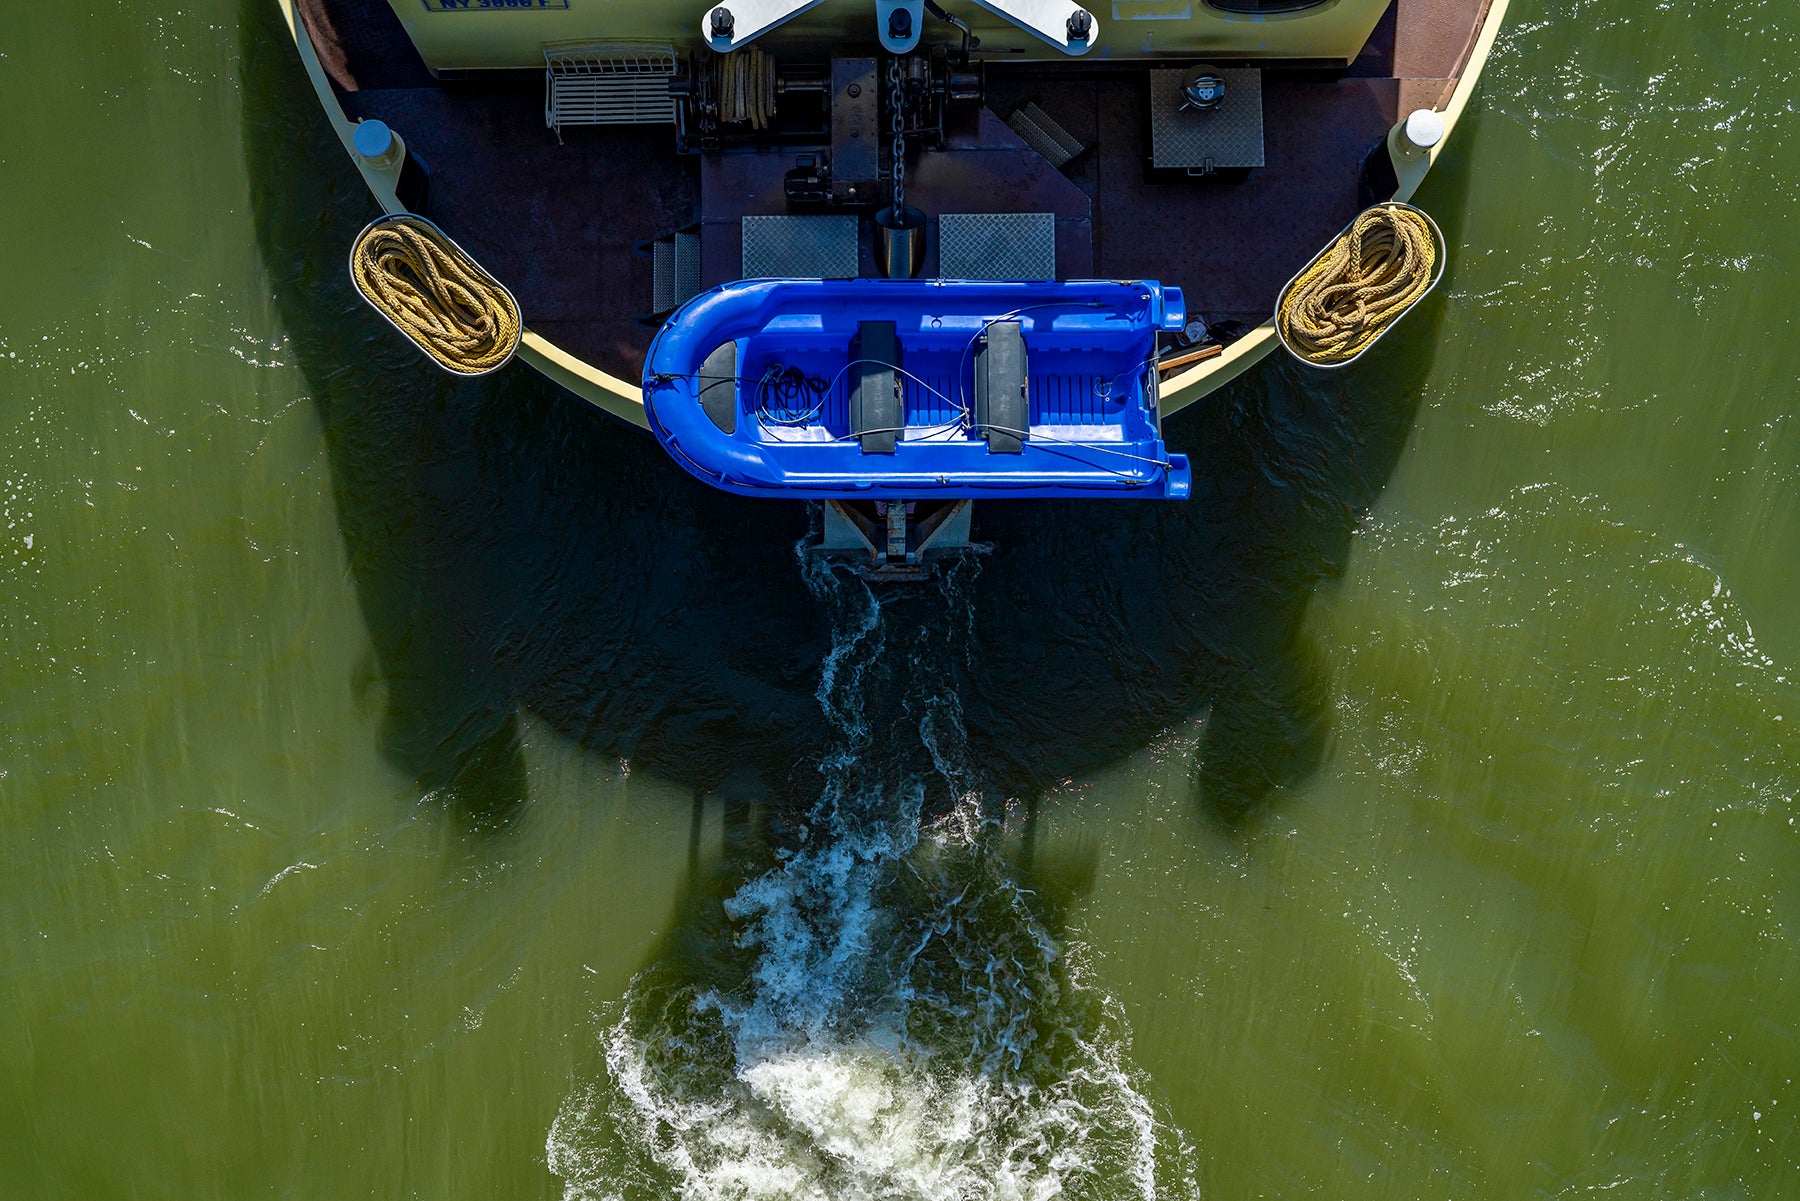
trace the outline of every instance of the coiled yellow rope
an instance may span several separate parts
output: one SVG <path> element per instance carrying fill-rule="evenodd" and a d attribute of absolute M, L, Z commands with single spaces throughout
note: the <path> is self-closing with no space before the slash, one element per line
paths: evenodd
<path fill-rule="evenodd" d="M 393 216 L 373 224 L 359 237 L 351 256 L 352 277 L 365 299 L 447 370 L 465 375 L 481 374 L 499 367 L 515 352 L 521 333 L 521 318 L 515 301 L 496 280 L 428 223 L 408 216 Z"/>
<path fill-rule="evenodd" d="M 1324 364 L 1343 362 L 1362 352 L 1431 287 L 1438 256 L 1435 238 L 1425 217 L 1410 209 L 1383 205 L 1364 211 L 1345 234 L 1287 287 L 1276 315 L 1289 348 L 1306 361 Z"/>

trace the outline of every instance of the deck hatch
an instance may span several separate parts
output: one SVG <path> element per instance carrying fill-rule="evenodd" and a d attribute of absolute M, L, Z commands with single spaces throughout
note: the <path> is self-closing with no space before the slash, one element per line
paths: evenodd
<path fill-rule="evenodd" d="M 1253 68 L 1219 68 L 1197 65 L 1188 68 L 1150 70 L 1150 110 L 1153 166 L 1201 172 L 1220 169 L 1263 167 L 1265 163 L 1261 70 Z M 1205 111 L 1184 107 L 1183 85 L 1203 71 L 1221 76 L 1226 83 L 1225 101 L 1216 109 Z"/>

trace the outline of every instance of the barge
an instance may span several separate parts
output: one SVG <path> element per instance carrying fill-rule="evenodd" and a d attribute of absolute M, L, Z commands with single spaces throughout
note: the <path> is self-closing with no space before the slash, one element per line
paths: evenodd
<path fill-rule="evenodd" d="M 1277 299 L 1361 213 L 1410 197 L 1455 132 L 1504 17 L 1508 0 L 1111 0 L 1090 8 L 1071 0 L 278 0 L 320 104 L 383 211 L 427 217 L 516 299 L 518 356 L 584 400 L 654 435 L 690 473 L 734 492 L 827 500 L 827 536 L 885 562 L 917 562 L 929 538 L 907 526 L 926 509 L 949 542 L 967 533 L 967 501 L 981 496 L 1186 496 L 1186 464 L 1162 444 L 1163 422 L 1279 346 Z"/>

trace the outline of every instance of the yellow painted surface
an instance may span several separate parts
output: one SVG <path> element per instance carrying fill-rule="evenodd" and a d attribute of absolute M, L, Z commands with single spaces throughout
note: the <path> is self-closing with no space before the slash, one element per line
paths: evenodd
<path fill-rule="evenodd" d="M 546 376 L 591 403 L 634 425 L 647 430 L 648 426 L 640 387 L 598 369 L 560 348 L 539 335 L 527 330 L 522 338 L 519 356 Z"/>
<path fill-rule="evenodd" d="M 445 0 L 433 0 L 433 11 L 421 0 L 387 0 L 433 70 L 512 68 L 540 66 L 545 45 L 647 39 L 688 49 L 700 46 L 700 19 L 711 8 L 702 0 L 567 0 L 567 9 L 522 7 L 524 0 L 467 0 L 471 9 L 444 8 Z M 1335 0 L 1314 11 L 1258 17 L 1218 12 L 1199 0 L 1092 0 L 1101 35 L 1089 59 L 1165 57 L 1173 55 L 1326 59 L 1349 62 L 1366 42 L 1389 0 Z M 873 39 L 874 15 L 870 0 L 827 0 L 794 22 L 759 39 L 760 45 L 778 52 L 785 43 Z M 970 3 L 945 5 L 974 28 L 988 51 L 1022 49 L 1008 61 L 1063 57 L 1031 35 Z M 947 25 L 927 17 L 925 38 L 943 40 L 956 35 Z"/>

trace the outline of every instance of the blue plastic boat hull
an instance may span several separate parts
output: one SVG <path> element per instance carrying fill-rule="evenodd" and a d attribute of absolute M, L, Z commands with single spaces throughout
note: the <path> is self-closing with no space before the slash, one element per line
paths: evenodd
<path fill-rule="evenodd" d="M 727 284 L 696 296 L 671 317 L 653 340 L 644 370 L 645 409 L 654 435 L 679 464 L 709 484 L 741 495 L 828 499 L 1063 497 L 1186 498 L 1192 485 L 1187 459 L 1167 452 L 1159 435 L 1155 357 L 1157 332 L 1182 329 L 1185 317 L 1180 291 L 1151 281 L 996 282 L 929 280 L 754 280 Z M 899 414 L 890 427 L 870 427 L 870 413 Z M 868 399 L 882 385 L 889 389 L 884 402 Z M 862 345 L 894 347 L 863 356 Z"/>

